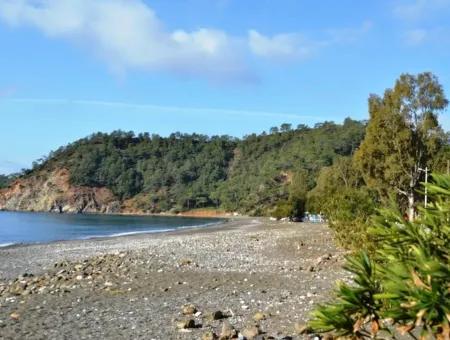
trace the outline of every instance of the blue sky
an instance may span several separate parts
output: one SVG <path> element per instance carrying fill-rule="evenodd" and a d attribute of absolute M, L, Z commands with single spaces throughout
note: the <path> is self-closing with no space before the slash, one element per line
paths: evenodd
<path fill-rule="evenodd" d="M 326 120 L 340 122 L 348 116 L 358 119 L 367 119 L 367 98 L 370 93 L 382 93 L 402 73 L 435 72 L 450 97 L 450 0 L 392 0 L 378 1 L 230 0 L 0 0 L 0 173 L 9 173 L 30 165 L 32 161 L 63 145 L 97 131 L 111 131 L 117 129 L 143 131 L 165 135 L 175 131 L 241 136 L 266 130 L 283 122 L 312 124 Z M 449 117 L 447 112 L 440 117 L 444 128 L 450 129 Z"/>

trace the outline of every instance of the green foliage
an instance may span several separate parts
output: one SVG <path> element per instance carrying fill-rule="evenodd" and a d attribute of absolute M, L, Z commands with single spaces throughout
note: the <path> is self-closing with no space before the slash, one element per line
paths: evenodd
<path fill-rule="evenodd" d="M 360 172 L 354 168 L 351 157 L 344 157 L 336 160 L 332 166 L 323 168 L 319 174 L 316 187 L 308 193 L 308 210 L 325 214 L 331 227 L 335 233 L 335 238 L 343 247 L 353 249 L 359 249 L 363 246 L 368 246 L 369 242 L 369 238 L 367 232 L 368 223 L 377 206 L 377 194 L 364 186 Z"/>
<path fill-rule="evenodd" d="M 254 215 L 270 215 L 278 206 L 286 217 L 301 217 L 305 209 L 307 193 L 314 185 L 318 173 L 325 166 L 330 166 L 338 157 L 349 156 L 362 140 L 365 124 L 348 118 L 342 125 L 326 122 L 311 128 L 302 125 L 296 130 L 289 123 L 273 130 L 271 134 L 250 135 L 241 140 L 225 136 L 208 137 L 203 135 L 174 133 L 168 137 L 145 134 L 136 135 L 131 132 L 116 131 L 110 134 L 97 133 L 60 149 L 39 160 L 29 174 L 57 167 L 65 167 L 70 170 L 72 183 L 79 186 L 108 187 L 122 200 L 132 198 L 140 209 L 154 212 L 212 207 Z M 285 203 L 286 207 L 280 208 Z"/>
<path fill-rule="evenodd" d="M 444 134 L 438 123 L 437 117 L 446 107 L 448 103 L 442 87 L 435 76 L 430 73 L 422 73 L 415 76 L 403 73 L 397 81 L 393 89 L 386 90 L 383 97 L 372 95 L 369 100 L 370 119 L 368 124 L 365 138 L 355 156 L 355 162 L 360 170 L 368 187 L 376 190 L 383 201 L 389 201 L 395 194 L 403 210 L 407 208 L 411 220 L 414 216 L 414 210 L 417 198 L 416 192 L 425 175 L 421 169 L 430 166 L 445 141 Z"/>
<path fill-rule="evenodd" d="M 9 177 L 5 175 L 0 175 L 0 189 L 4 188 L 8 186 L 10 181 Z"/>
<path fill-rule="evenodd" d="M 318 174 L 323 167 L 332 165 L 334 161 L 343 156 L 350 156 L 363 138 L 365 125 L 361 122 L 346 119 L 343 125 L 327 122 L 317 125 L 311 129 L 301 126 L 296 131 L 285 128 L 283 133 L 274 130 L 268 135 L 250 135 L 238 144 L 232 161 L 230 165 L 228 178 L 218 187 L 217 196 L 223 206 L 227 210 L 236 210 L 245 213 L 255 214 L 258 210 L 267 215 L 280 201 L 288 201 L 295 206 L 295 216 L 302 216 L 306 198 L 306 192 L 313 188 Z"/>
<path fill-rule="evenodd" d="M 353 274 L 353 285 L 341 283 L 335 292 L 336 298 L 334 302 L 329 304 L 319 305 L 316 310 L 311 314 L 313 318 L 310 323 L 311 328 L 320 333 L 334 331 L 340 336 L 347 336 L 354 335 L 355 337 L 370 336 L 375 334 L 379 328 L 381 302 L 375 298 L 381 291 L 380 283 L 376 274 L 376 266 L 366 253 L 362 252 L 352 257 L 347 258 L 346 270 Z M 370 325 L 369 331 L 367 325 Z"/>
<path fill-rule="evenodd" d="M 8 187 L 15 179 L 19 177 L 19 174 L 1 175 L 0 173 L 0 189 L 2 189 Z"/>
<path fill-rule="evenodd" d="M 293 216 L 293 207 L 291 203 L 287 201 L 282 201 L 277 204 L 275 208 L 271 214 L 273 218 L 280 219 Z"/>
<path fill-rule="evenodd" d="M 450 227 L 448 222 L 450 217 L 450 176 L 433 175 L 433 183 L 427 186 L 431 202 L 427 208 L 420 207 L 420 217 L 414 222 L 405 221 L 401 213 L 396 210 L 382 210 L 381 215 L 374 220 L 374 227 L 369 230 L 377 249 L 371 260 L 365 255 L 349 257 L 346 269 L 354 274 L 353 285 L 342 285 L 336 292 L 335 301 L 319 307 L 313 314 L 311 325 L 317 332 L 333 332 L 357 337 L 376 336 L 379 331 L 392 332 L 393 328 L 383 321 L 390 319 L 398 333 L 420 332 L 421 337 L 428 338 L 434 337 L 446 339 L 450 336 Z"/>

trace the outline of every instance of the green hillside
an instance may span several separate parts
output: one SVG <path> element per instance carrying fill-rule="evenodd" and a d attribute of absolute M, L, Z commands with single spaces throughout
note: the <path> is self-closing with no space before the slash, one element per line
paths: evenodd
<path fill-rule="evenodd" d="M 253 214 L 268 214 L 281 202 L 287 202 L 295 190 L 304 191 L 312 188 L 320 169 L 331 164 L 339 157 L 351 155 L 363 138 L 365 126 L 363 122 L 346 119 L 342 125 L 329 122 L 318 124 L 312 128 L 302 125 L 294 129 L 286 123 L 279 128 L 272 128 L 269 133 L 253 134 L 241 139 L 224 136 L 207 137 L 203 135 L 174 133 L 168 137 L 146 134 L 136 135 L 132 132 L 116 131 L 110 134 L 97 133 L 51 152 L 48 157 L 35 162 L 32 169 L 25 172 L 24 176 L 31 176 L 40 171 L 64 167 L 70 169 L 72 185 L 109 188 L 122 200 L 133 198 L 143 211 L 153 212 L 190 210 L 196 208 L 219 207 L 227 210 Z"/>

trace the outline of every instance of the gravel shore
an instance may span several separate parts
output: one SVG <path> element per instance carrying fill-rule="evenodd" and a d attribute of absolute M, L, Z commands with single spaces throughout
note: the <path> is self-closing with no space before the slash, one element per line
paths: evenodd
<path fill-rule="evenodd" d="M 325 225 L 317 224 L 278 222 L 265 219 L 240 218 L 212 227 L 157 234 L 144 234 L 105 239 L 59 242 L 44 244 L 12 247 L 0 249 L 0 338 L 5 339 L 215 339 L 213 334 L 222 335 L 226 332 L 250 336 L 252 331 L 262 333 L 259 338 L 287 339 L 298 337 L 299 326 L 304 323 L 315 304 L 326 299 L 337 280 L 346 277 L 341 268 L 344 252 L 334 245 L 331 232 Z"/>

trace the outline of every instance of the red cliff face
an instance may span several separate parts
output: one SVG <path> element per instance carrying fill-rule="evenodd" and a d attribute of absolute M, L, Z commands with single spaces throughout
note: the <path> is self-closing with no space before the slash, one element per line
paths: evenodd
<path fill-rule="evenodd" d="M 81 187 L 72 186 L 69 181 L 70 175 L 68 169 L 58 169 L 50 171 L 42 171 L 30 177 L 19 179 L 12 183 L 9 188 L 0 190 L 0 210 L 21 211 L 66 212 L 71 213 L 85 212 L 96 213 L 111 213 L 120 212 L 121 208 L 121 204 L 115 195 L 108 189 L 103 187 L 99 188 Z"/>

